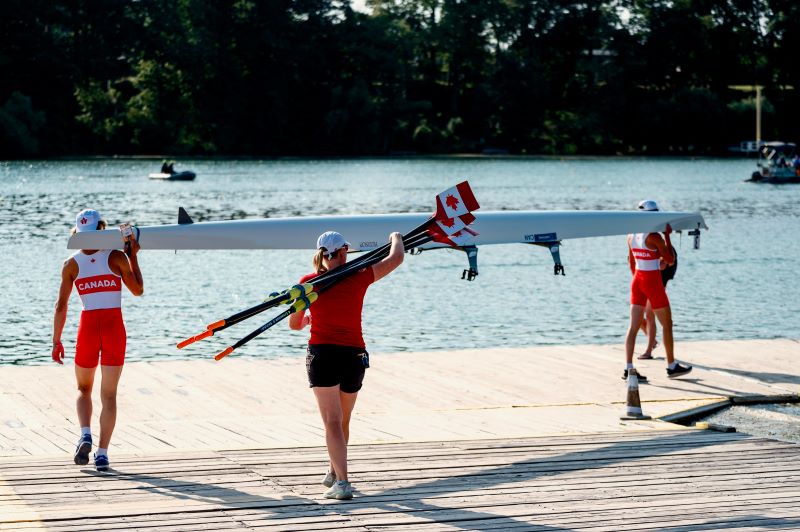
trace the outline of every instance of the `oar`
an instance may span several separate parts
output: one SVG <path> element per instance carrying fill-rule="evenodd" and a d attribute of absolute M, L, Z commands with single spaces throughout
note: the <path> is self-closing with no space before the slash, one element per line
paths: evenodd
<path fill-rule="evenodd" d="M 314 291 L 319 292 L 316 287 L 323 283 L 327 284 L 331 281 L 340 279 L 356 271 L 371 266 L 387 256 L 391 245 L 385 245 L 336 269 L 326 272 L 302 285 L 296 285 L 285 291 L 260 304 L 208 325 L 206 331 L 186 339 L 177 344 L 177 348 L 181 349 L 198 341 L 212 336 L 216 333 L 266 310 L 282 303 L 287 304 Z M 431 223 L 436 219 L 432 218 L 409 232 L 404 238 L 404 247 L 410 248 L 419 246 L 435 239 L 452 244 L 447 238 L 447 234 L 440 229 L 434 231 L 430 230 Z"/>
<path fill-rule="evenodd" d="M 280 294 L 252 307 L 239 312 L 219 321 L 209 324 L 206 331 L 186 339 L 177 344 L 177 348 L 181 349 L 200 340 L 213 336 L 215 332 L 223 330 L 242 321 L 282 303 L 287 303 L 313 291 L 313 286 L 310 282 L 302 285 L 296 285 Z M 350 262 L 346 266 L 360 269 L 379 261 L 388 253 L 391 245 L 384 245 Z M 419 226 L 406 233 L 410 241 L 415 237 L 423 233 L 434 220 L 433 216 Z M 313 282 L 318 283 L 330 277 L 337 270 L 333 270 L 316 277 Z M 409 243 L 419 245 L 413 242 Z"/>
<path fill-rule="evenodd" d="M 436 197 L 437 208 L 433 215 L 419 226 L 408 232 L 404 238 L 405 247 L 417 246 L 421 243 L 406 243 L 405 239 L 410 238 L 418 234 L 431 232 L 429 228 L 436 222 L 440 229 L 452 228 L 455 222 L 460 221 L 460 225 L 469 225 L 475 218 L 470 212 L 479 208 L 468 182 L 464 181 L 451 188 L 439 193 Z M 300 286 L 296 285 L 290 289 L 273 298 L 221 320 L 208 325 L 206 331 L 186 339 L 176 345 L 180 349 L 205 338 L 213 336 L 214 332 L 226 328 L 266 310 L 282 303 L 287 303 L 297 298 L 298 294 L 292 292 L 287 296 L 283 295 Z M 348 267 L 357 267 L 362 268 L 375 257 L 387 254 L 391 244 L 386 244 L 360 257 L 349 263 Z M 448 218 L 443 205 L 455 195 L 465 203 L 452 212 L 455 218 Z M 315 278 L 316 283 L 326 279 L 332 272 L 327 272 Z"/>
<path fill-rule="evenodd" d="M 268 329 L 276 323 L 284 319 L 293 313 L 307 309 L 318 297 L 317 293 L 313 292 L 305 296 L 301 297 L 292 304 L 290 308 L 278 315 L 231 346 L 228 347 L 215 356 L 215 360 L 220 360 L 238 348 Z"/>
<path fill-rule="evenodd" d="M 410 248 L 422 245 L 433 239 L 454 245 L 447 237 L 457 229 L 465 227 L 474 221 L 475 217 L 471 214 L 471 210 L 480 208 L 467 181 L 465 181 L 437 195 L 437 209 L 431 217 L 417 227 L 408 232 L 403 238 L 405 247 Z M 182 348 L 195 342 L 214 335 L 215 331 L 222 330 L 279 304 L 287 303 L 310 292 L 306 285 L 296 285 L 290 289 L 260 304 L 208 325 L 206 331 L 186 339 L 178 344 L 178 348 Z M 310 284 L 314 287 L 318 294 L 324 282 L 326 287 L 341 278 L 378 262 L 388 255 L 391 243 L 387 243 L 340 268 L 322 274 L 313 279 Z M 449 201 L 453 199 L 453 193 L 465 203 L 451 213 L 455 218 L 447 218 L 443 205 L 443 201 L 453 208 Z"/>
<path fill-rule="evenodd" d="M 390 247 L 387 246 L 386 250 L 379 255 L 374 256 L 365 260 L 348 262 L 339 267 L 324 273 L 307 281 L 313 285 L 316 292 L 319 292 L 318 287 L 327 285 L 330 283 L 335 282 L 355 272 L 378 263 L 385 258 L 388 254 Z M 434 237 L 426 231 L 412 236 L 404 237 L 403 242 L 405 248 L 411 248 L 419 246 L 431 241 Z"/>
<path fill-rule="evenodd" d="M 223 330 L 242 321 L 282 303 L 288 303 L 312 291 L 314 287 L 310 283 L 302 285 L 297 285 L 266 301 L 208 325 L 206 331 L 186 339 L 177 344 L 177 348 L 181 349 L 200 340 L 213 336 L 215 332 Z M 388 253 L 391 245 L 387 244 L 376 249 L 350 262 L 346 266 L 360 269 L 379 261 Z M 434 222 L 435 218 L 431 217 L 422 224 L 408 232 L 406 237 L 411 245 L 421 245 L 411 240 L 415 237 L 426 233 L 429 226 Z M 321 275 L 314 279 L 314 282 L 319 283 L 330 277 L 337 270 L 332 270 Z"/>
<path fill-rule="evenodd" d="M 186 339 L 177 344 L 177 348 L 181 349 L 195 342 L 211 336 L 217 331 L 223 330 L 239 322 L 263 311 L 283 303 L 288 303 L 313 291 L 313 286 L 309 283 L 300 285 L 296 285 L 269 299 L 255 306 L 208 325 L 207 330 L 199 334 Z"/>
<path fill-rule="evenodd" d="M 333 275 L 315 284 L 316 278 L 311 280 L 315 291 L 307 296 L 299 299 L 293 304 L 291 308 L 275 317 L 237 342 L 233 345 L 226 348 L 215 356 L 215 360 L 220 360 L 232 352 L 295 312 L 302 310 L 308 309 L 313 302 L 317 300 L 318 295 L 346 277 L 359 270 L 378 262 L 384 258 L 383 256 L 376 256 L 371 259 L 365 264 L 359 264 L 357 268 L 336 269 L 331 271 Z M 434 234 L 422 233 L 408 239 L 410 245 L 421 245 L 435 239 Z"/>

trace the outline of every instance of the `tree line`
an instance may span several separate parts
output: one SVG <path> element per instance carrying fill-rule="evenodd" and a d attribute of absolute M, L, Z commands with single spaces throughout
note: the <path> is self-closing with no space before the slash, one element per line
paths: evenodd
<path fill-rule="evenodd" d="M 793 0 L 367 0 L 367 11 L 355 11 L 347 0 L 3 0 L 0 4 L 0 155 L 6 158 L 96 154 L 146 154 L 288 156 L 344 156 L 410 153 L 615 154 L 712 154 L 724 152 L 727 145 L 755 138 L 755 85 L 762 86 L 763 138 L 798 140 L 800 102 L 800 4 Z"/>

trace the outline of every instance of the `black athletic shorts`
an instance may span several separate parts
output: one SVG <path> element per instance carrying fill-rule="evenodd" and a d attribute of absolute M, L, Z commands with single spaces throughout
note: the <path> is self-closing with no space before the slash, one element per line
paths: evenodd
<path fill-rule="evenodd" d="M 340 390 L 346 393 L 355 393 L 361 389 L 365 371 L 369 366 L 368 352 L 364 348 L 329 344 L 309 344 L 307 349 L 306 366 L 310 387 L 328 387 L 340 385 Z"/>

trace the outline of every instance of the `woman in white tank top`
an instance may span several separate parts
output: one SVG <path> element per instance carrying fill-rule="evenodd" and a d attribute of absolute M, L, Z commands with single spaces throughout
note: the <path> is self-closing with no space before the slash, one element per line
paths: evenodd
<path fill-rule="evenodd" d="M 101 365 L 101 394 L 102 406 L 98 449 L 95 455 L 95 468 L 102 472 L 109 468 L 107 451 L 116 420 L 116 393 L 123 366 L 127 339 L 121 312 L 121 293 L 123 284 L 136 296 L 143 294 L 143 281 L 137 258 L 139 245 L 134 238 L 125 243 L 125 253 L 118 250 L 80 250 L 65 261 L 62 268 L 60 289 L 54 313 L 52 359 L 63 365 L 64 349 L 61 338 L 67 315 L 68 302 L 73 286 L 77 289 L 82 305 L 75 351 L 75 373 L 78 387 L 77 412 L 82 432 L 74 456 L 75 465 L 87 465 L 92 447 L 91 424 L 92 410 L 92 391 L 97 365 Z M 75 231 L 101 230 L 106 226 L 97 211 L 86 209 L 77 214 Z"/>

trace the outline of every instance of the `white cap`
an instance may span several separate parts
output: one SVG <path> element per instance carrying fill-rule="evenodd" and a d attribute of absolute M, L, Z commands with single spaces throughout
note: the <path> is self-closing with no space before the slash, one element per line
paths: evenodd
<path fill-rule="evenodd" d="M 98 224 L 101 220 L 101 216 L 98 211 L 91 209 L 83 209 L 76 217 L 76 228 L 77 232 L 96 230 Z"/>
<path fill-rule="evenodd" d="M 325 249 L 327 255 L 331 255 L 339 249 L 345 246 L 351 246 L 340 233 L 333 231 L 327 231 L 319 236 L 317 240 L 317 249 Z"/>
<path fill-rule="evenodd" d="M 655 200 L 642 200 L 638 205 L 638 210 L 649 211 L 659 211 L 659 207 Z"/>

